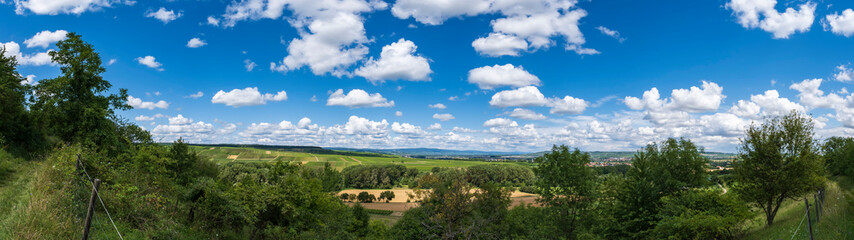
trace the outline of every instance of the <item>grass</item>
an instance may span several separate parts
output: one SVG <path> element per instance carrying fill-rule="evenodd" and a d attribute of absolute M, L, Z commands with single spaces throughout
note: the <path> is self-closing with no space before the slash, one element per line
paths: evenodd
<path fill-rule="evenodd" d="M 394 211 L 389 210 L 371 209 L 367 209 L 366 207 L 365 211 L 370 214 L 381 215 L 391 215 Z"/>
<path fill-rule="evenodd" d="M 277 160 L 301 162 L 307 166 L 314 167 L 321 167 L 328 163 L 338 170 L 351 166 L 362 164 L 367 165 L 401 164 L 407 167 L 417 169 L 420 171 L 429 171 L 435 167 L 460 168 L 465 168 L 476 165 L 489 164 L 505 164 L 528 165 L 530 163 L 500 162 L 472 161 L 405 158 L 397 156 L 354 156 L 323 154 L 316 154 L 301 152 L 282 151 L 258 149 L 247 147 L 219 147 L 197 146 L 193 146 L 193 149 L 198 152 L 200 156 L 222 163 L 237 161 L 242 162 L 267 162 Z M 237 159 L 228 159 L 228 156 L 239 155 Z"/>
<path fill-rule="evenodd" d="M 813 234 L 815 239 L 854 239 L 854 183 L 849 179 L 837 178 L 827 183 L 825 199 L 823 203 L 823 208 L 820 218 L 820 222 L 816 223 L 814 201 L 812 196 L 809 197 L 810 205 L 810 219 L 813 224 Z M 805 218 L 805 209 L 803 199 L 798 200 L 787 200 L 781 207 L 772 226 L 765 226 L 764 214 L 760 213 L 756 218 L 748 221 L 743 239 L 793 239 L 809 239 L 808 223 Z"/>

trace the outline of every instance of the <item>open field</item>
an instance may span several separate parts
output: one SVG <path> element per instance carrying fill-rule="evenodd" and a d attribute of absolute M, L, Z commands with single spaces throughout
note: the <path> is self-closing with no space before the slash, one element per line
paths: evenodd
<path fill-rule="evenodd" d="M 307 166 L 314 166 L 321 167 L 328 163 L 336 169 L 340 170 L 346 167 L 360 164 L 368 165 L 400 164 L 410 168 L 414 168 L 420 171 L 428 171 L 434 167 L 464 168 L 476 165 L 487 164 L 510 164 L 530 166 L 531 163 L 471 161 L 457 160 L 447 160 L 408 158 L 390 155 L 380 156 L 353 156 L 330 154 L 321 154 L 302 152 L 261 149 L 246 147 L 221 147 L 199 146 L 191 146 L 201 156 L 221 163 L 238 161 L 241 162 L 268 162 L 277 160 L 299 162 Z"/>

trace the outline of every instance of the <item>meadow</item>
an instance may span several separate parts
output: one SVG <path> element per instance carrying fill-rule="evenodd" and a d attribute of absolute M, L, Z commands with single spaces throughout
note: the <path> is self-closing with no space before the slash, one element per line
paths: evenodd
<path fill-rule="evenodd" d="M 360 165 L 378 165 L 397 164 L 406 166 L 408 168 L 414 168 L 422 172 L 430 171 L 433 167 L 448 168 L 466 168 L 471 166 L 489 164 L 502 164 L 513 165 L 532 166 L 532 163 L 518 162 L 495 162 L 472 160 L 448 160 L 413 158 L 406 158 L 394 155 L 357 156 L 353 156 L 344 151 L 334 151 L 341 154 L 323 154 L 295 151 L 263 149 L 248 147 L 199 146 L 190 147 L 199 154 L 202 158 L 211 160 L 218 163 L 235 162 L 273 162 L 279 160 L 289 162 L 299 162 L 305 166 L 314 167 L 321 167 L 328 163 L 337 170 L 341 170 L 349 166 Z"/>

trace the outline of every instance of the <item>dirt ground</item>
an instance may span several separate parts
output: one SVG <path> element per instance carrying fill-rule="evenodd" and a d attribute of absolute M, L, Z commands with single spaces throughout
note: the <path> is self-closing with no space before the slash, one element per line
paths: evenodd
<path fill-rule="evenodd" d="M 235 160 L 237 159 L 239 155 L 230 155 L 226 158 L 228 159 Z"/>

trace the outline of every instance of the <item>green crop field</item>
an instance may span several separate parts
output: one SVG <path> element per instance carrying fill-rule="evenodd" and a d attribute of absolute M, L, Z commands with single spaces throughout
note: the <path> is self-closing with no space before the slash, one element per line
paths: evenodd
<path fill-rule="evenodd" d="M 360 164 L 371 165 L 400 164 L 410 168 L 414 168 L 420 171 L 428 171 L 435 167 L 464 168 L 476 165 L 487 164 L 509 164 L 530 166 L 530 163 L 516 162 L 498 162 L 455 160 L 421 159 L 422 158 L 405 158 L 393 155 L 373 156 L 355 156 L 343 155 L 347 153 L 342 151 L 342 155 L 331 154 L 318 154 L 302 152 L 287 151 L 260 149 L 248 147 L 197 146 L 192 146 L 193 150 L 199 153 L 200 157 L 211 159 L 217 162 L 223 163 L 228 162 L 269 162 L 277 160 L 299 162 L 307 166 L 315 166 L 319 167 L 323 166 L 327 163 L 331 164 L 336 169 L 340 170 L 346 167 Z"/>

